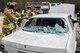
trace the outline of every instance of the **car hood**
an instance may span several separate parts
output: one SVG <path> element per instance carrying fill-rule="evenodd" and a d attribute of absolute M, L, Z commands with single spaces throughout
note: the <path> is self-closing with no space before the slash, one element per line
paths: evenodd
<path fill-rule="evenodd" d="M 69 36 L 70 35 L 66 33 L 60 34 L 55 34 L 43 33 L 29 32 L 21 30 L 18 31 L 13 33 L 3 38 L 1 42 L 2 44 L 13 47 L 24 49 L 29 48 L 27 49 L 32 48 L 31 46 L 35 47 L 48 48 L 62 49 L 65 49 L 68 41 Z"/>

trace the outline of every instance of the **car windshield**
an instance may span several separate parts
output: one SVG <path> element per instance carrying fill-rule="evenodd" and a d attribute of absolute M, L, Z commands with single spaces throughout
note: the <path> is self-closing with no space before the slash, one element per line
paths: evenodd
<path fill-rule="evenodd" d="M 68 26 L 66 20 L 62 18 L 33 18 L 31 19 L 27 22 L 23 28 L 24 31 L 34 32 L 41 33 L 67 33 L 68 29 Z"/>

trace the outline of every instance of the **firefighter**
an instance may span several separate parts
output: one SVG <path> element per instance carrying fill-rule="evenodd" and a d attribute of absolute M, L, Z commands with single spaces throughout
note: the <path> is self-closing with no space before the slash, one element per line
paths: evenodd
<path fill-rule="evenodd" d="M 32 15 L 31 9 L 28 9 L 26 12 L 26 18 L 29 19 Z"/>
<path fill-rule="evenodd" d="M 26 12 L 26 16 L 28 19 L 33 16 L 37 14 L 36 13 L 35 10 L 31 9 L 28 9 Z"/>
<path fill-rule="evenodd" d="M 32 10 L 32 15 L 35 16 L 37 14 L 35 9 Z"/>
<path fill-rule="evenodd" d="M 4 11 L 4 15 L 5 15 L 3 22 L 3 26 L 2 30 L 4 35 L 10 35 L 8 34 L 12 33 L 13 30 L 16 29 L 16 24 L 14 23 L 18 20 L 17 16 L 18 18 L 20 16 L 18 12 L 14 10 L 17 8 L 15 8 L 17 3 L 15 2 L 11 2 L 7 4 L 7 6 Z"/>

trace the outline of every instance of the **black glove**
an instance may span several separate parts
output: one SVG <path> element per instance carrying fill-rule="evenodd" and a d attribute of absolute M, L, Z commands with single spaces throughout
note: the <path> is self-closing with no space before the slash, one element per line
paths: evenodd
<path fill-rule="evenodd" d="M 18 19 L 17 24 L 20 28 L 21 27 L 22 19 Z"/>

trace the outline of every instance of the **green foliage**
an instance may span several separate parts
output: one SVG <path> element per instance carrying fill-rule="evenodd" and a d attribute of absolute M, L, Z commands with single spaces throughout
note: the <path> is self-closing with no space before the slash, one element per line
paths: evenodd
<path fill-rule="evenodd" d="M 47 2 L 56 3 L 60 2 L 65 3 L 70 3 L 80 5 L 80 0 L 0 0 L 0 8 L 3 8 L 1 9 L 5 8 L 5 7 L 8 1 L 9 2 L 16 1 L 18 4 L 18 10 L 21 11 L 24 7 L 24 3 L 29 2 Z M 4 5 L 3 6 L 3 4 L 4 4 Z"/>
<path fill-rule="evenodd" d="M 7 2 L 11 1 L 10 2 L 14 1 L 19 2 L 24 2 L 22 1 L 29 2 L 42 2 L 47 1 L 53 3 L 51 2 L 55 2 L 59 3 L 57 2 L 67 3 L 80 4 L 80 0 L 6 0 Z"/>

